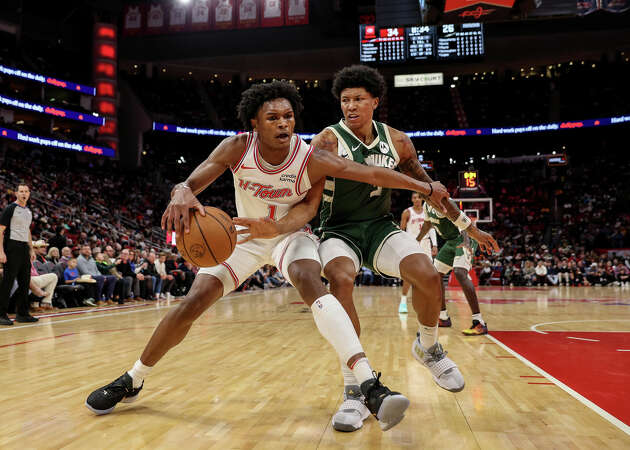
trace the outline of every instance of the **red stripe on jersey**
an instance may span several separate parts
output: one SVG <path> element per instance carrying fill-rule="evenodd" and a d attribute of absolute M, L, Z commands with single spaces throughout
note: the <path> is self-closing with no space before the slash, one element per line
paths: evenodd
<path fill-rule="evenodd" d="M 227 268 L 233 280 L 235 286 L 235 290 L 240 284 L 238 278 L 235 273 L 231 267 L 227 262 L 224 262 L 220 264 Z"/>
<path fill-rule="evenodd" d="M 308 151 L 299 170 L 295 186 L 295 188 L 297 195 L 301 195 L 304 193 L 300 191 L 301 180 L 306 169 L 309 160 L 312 153 L 314 149 L 311 145 Z"/>
<path fill-rule="evenodd" d="M 253 137 L 254 132 L 249 132 L 247 142 L 244 151 L 236 165 L 232 168 L 231 169 L 234 174 L 240 167 L 244 160 L 247 153 Z"/>
<path fill-rule="evenodd" d="M 298 149 L 302 140 L 298 137 L 296 137 L 296 144 L 292 152 L 292 154 L 288 161 L 283 165 L 277 169 L 269 170 L 264 169 L 259 161 L 259 153 L 258 140 L 256 144 L 254 151 L 254 160 L 257 167 L 260 171 L 266 174 L 276 174 L 281 172 L 291 165 L 295 159 L 298 153 Z"/>

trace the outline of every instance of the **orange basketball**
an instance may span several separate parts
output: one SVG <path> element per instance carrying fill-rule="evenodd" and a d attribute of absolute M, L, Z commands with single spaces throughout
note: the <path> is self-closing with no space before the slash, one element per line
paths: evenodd
<path fill-rule="evenodd" d="M 224 212 L 217 208 L 205 206 L 206 216 L 201 216 L 196 209 L 190 218 L 190 232 L 176 235 L 176 241 L 177 247 L 183 257 L 189 262 L 198 267 L 209 267 L 217 265 L 226 260 L 232 253 L 235 247 L 237 239 L 236 229 L 230 217 Z"/>

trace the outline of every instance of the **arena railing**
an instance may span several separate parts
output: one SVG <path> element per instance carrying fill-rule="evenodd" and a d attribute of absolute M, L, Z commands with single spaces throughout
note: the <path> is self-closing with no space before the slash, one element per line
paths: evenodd
<path fill-rule="evenodd" d="M 428 130 L 404 131 L 411 138 L 426 138 L 467 136 L 508 135 L 541 132 L 550 132 L 564 130 L 616 125 L 630 122 L 630 115 L 623 115 L 614 117 L 573 121 L 554 122 L 542 124 L 507 127 L 491 127 L 456 129 Z M 244 131 L 236 130 L 208 129 L 153 122 L 153 130 L 173 133 L 226 137 L 242 133 Z M 305 140 L 314 139 L 315 133 L 297 134 Z"/>

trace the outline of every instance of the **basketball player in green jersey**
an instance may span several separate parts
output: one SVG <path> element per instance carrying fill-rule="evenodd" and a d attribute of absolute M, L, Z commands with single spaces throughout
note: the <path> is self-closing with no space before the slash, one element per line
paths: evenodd
<path fill-rule="evenodd" d="M 464 293 L 472 312 L 472 327 L 461 332 L 466 335 L 483 335 L 488 333 L 487 325 L 481 315 L 474 285 L 468 274 L 472 266 L 472 260 L 478 246 L 477 242 L 469 237 L 467 230 L 460 231 L 444 214 L 434 209 L 429 205 L 425 203 L 424 207 L 425 220 L 416 239 L 420 242 L 433 227 L 441 237 L 446 241 L 438 253 L 434 261 L 434 265 L 439 274 L 446 275 L 452 270 Z M 442 307 L 440 312 L 439 327 L 451 327 L 451 322 L 446 308 L 445 295 L 445 289 L 442 288 Z"/>
<path fill-rule="evenodd" d="M 379 274 L 401 278 L 411 284 L 413 289 L 412 301 L 420 326 L 418 337 L 414 342 L 412 350 L 413 356 L 428 368 L 437 384 L 448 391 L 457 392 L 464 388 L 464 379 L 454 362 L 448 358 L 437 339 L 438 319 L 441 303 L 441 278 L 414 238 L 400 230 L 390 213 L 391 190 L 365 184 L 327 177 L 323 192 L 318 233 L 321 240 L 319 251 L 325 275 L 330 282 L 331 291 L 343 305 L 359 334 L 360 326 L 352 295 L 355 276 L 361 266 L 367 266 Z M 312 144 L 317 147 L 362 164 L 391 168 L 398 167 L 401 172 L 419 180 L 433 182 L 420 165 L 414 146 L 407 135 L 373 119 L 373 114 L 385 92 L 385 81 L 378 71 L 367 66 L 355 65 L 343 69 L 335 75 L 332 92 L 339 99 L 344 118 L 338 123 L 328 127 L 315 137 Z M 360 391 L 351 371 L 341 364 L 344 378 L 344 401 L 332 420 L 335 430 L 352 431 L 359 429 L 369 413 L 362 405 Z M 475 238 L 484 251 L 499 250 L 496 241 L 489 235 L 477 229 L 471 221 L 451 202 L 446 205 L 447 215 L 459 229 L 469 229 L 469 235 Z"/>

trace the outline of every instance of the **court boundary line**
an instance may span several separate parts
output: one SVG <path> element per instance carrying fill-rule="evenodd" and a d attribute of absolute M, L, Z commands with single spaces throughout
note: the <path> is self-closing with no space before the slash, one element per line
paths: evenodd
<path fill-rule="evenodd" d="M 93 314 L 99 311 L 89 311 L 87 316 L 69 319 L 55 320 L 44 322 L 40 322 L 28 325 L 17 326 L 9 326 L 0 328 L 0 332 L 25 329 L 26 328 L 38 327 L 70 322 L 85 320 L 89 320 L 97 318 L 116 316 L 150 311 L 158 311 L 162 309 L 169 309 L 181 303 L 181 300 L 169 305 L 149 305 L 149 308 L 142 308 L 129 311 L 124 311 L 102 314 Z M 257 291 L 242 293 L 239 295 L 231 298 L 237 298 L 246 297 L 255 293 L 260 293 Z M 223 299 L 222 297 L 217 302 Z"/>
<path fill-rule="evenodd" d="M 629 436 L 630 436 L 630 427 L 623 422 L 594 403 L 554 377 L 547 372 L 530 361 L 526 358 L 503 343 L 498 339 L 489 334 L 485 336 L 490 339 L 506 351 L 514 356 L 527 366 L 542 375 L 557 386 L 591 410 Z"/>
<path fill-rule="evenodd" d="M 566 330 L 543 331 L 536 329 L 540 326 L 553 324 L 568 323 L 593 322 L 630 322 L 630 319 L 587 319 L 583 320 L 573 320 L 559 321 L 539 323 L 534 325 L 530 326 L 530 330 L 536 332 L 540 334 L 546 334 L 557 331 L 562 332 L 566 332 Z M 612 331 L 606 330 L 608 331 L 584 331 L 587 332 L 630 332 L 630 331 L 626 330 Z M 578 332 L 575 330 L 570 330 L 570 332 Z"/>

